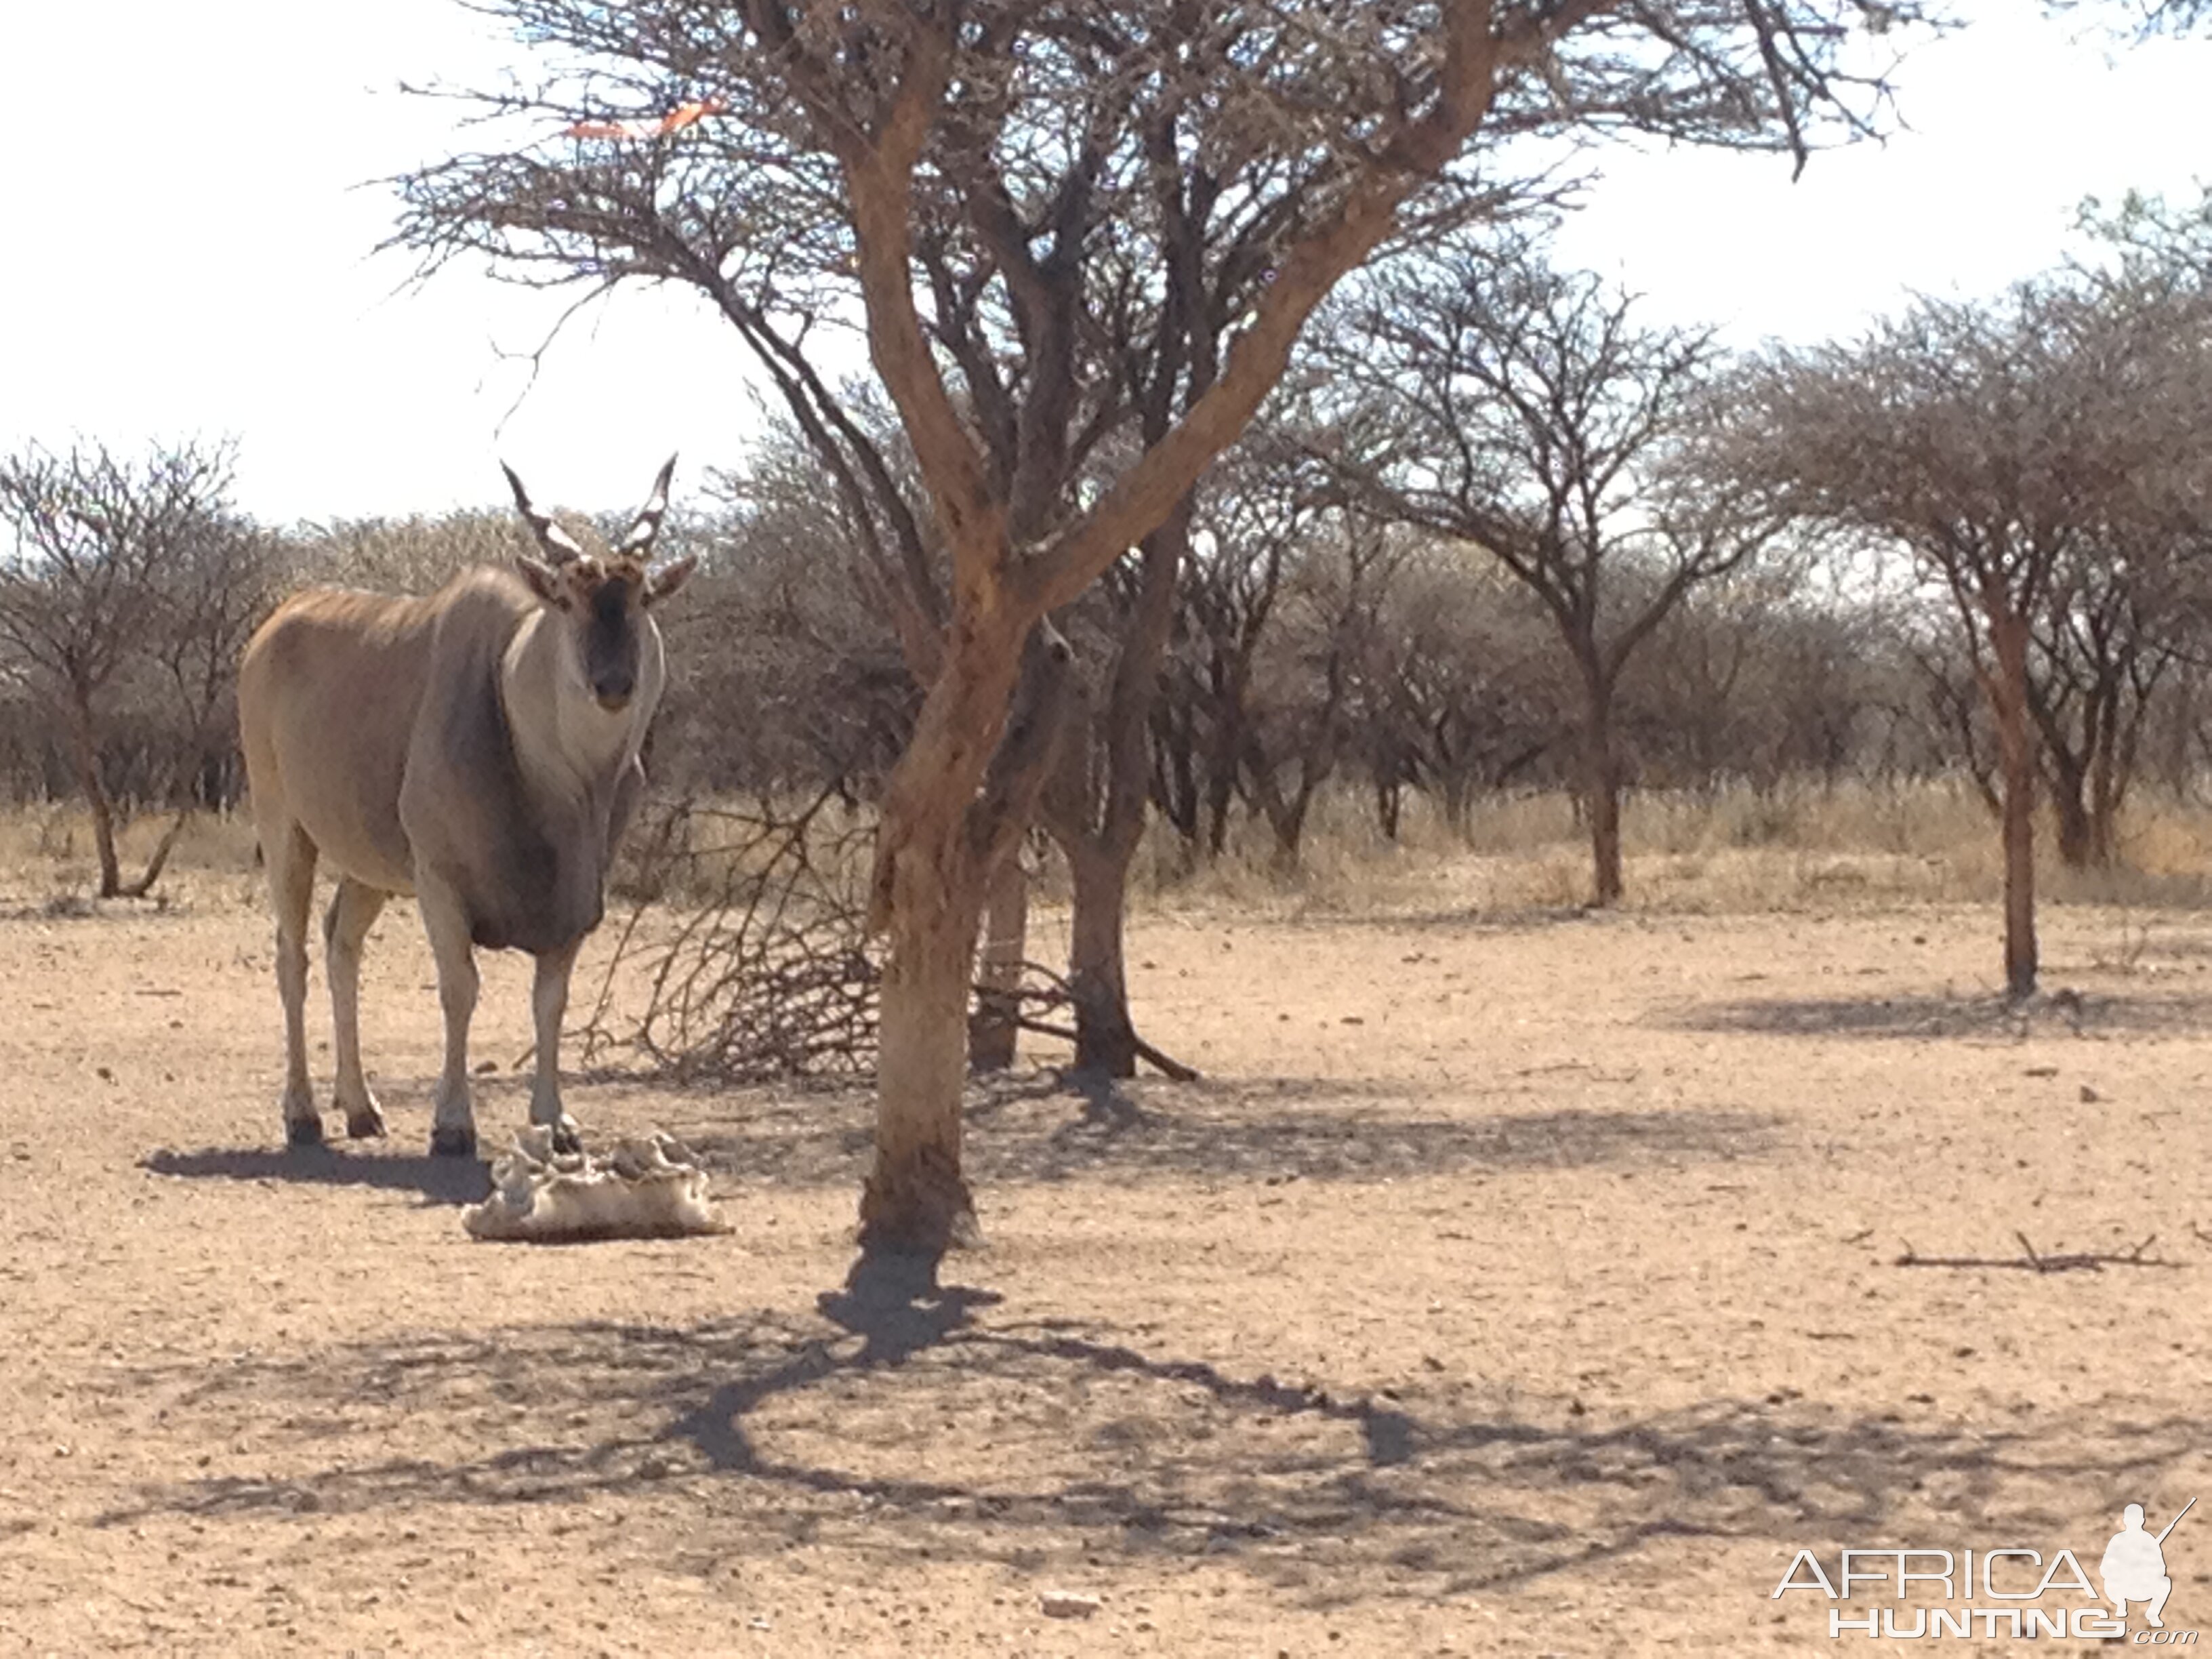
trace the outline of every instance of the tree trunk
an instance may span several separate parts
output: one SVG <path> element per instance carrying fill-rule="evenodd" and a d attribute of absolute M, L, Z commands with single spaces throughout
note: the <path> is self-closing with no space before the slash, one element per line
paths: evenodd
<path fill-rule="evenodd" d="M 968 998 L 982 891 L 981 872 L 950 869 L 934 905 L 895 904 L 881 988 L 874 1160 L 860 1201 L 862 1248 L 932 1255 L 975 1239 L 973 1197 L 963 1175 L 962 1148 Z"/>
<path fill-rule="evenodd" d="M 1594 903 L 1607 908 L 1619 902 L 1624 894 L 1619 768 L 1613 751 L 1611 726 L 1611 687 L 1601 674 L 1586 668 L 1583 757 L 1583 788 L 1593 856 Z"/>
<path fill-rule="evenodd" d="M 1305 793 L 1287 797 L 1279 786 L 1272 763 L 1256 738 L 1247 743 L 1245 769 L 1249 781 L 1247 796 L 1269 829 L 1274 844 L 1270 860 L 1270 869 L 1277 877 L 1286 878 L 1297 873 L 1304 826 Z"/>
<path fill-rule="evenodd" d="M 1000 859 L 1011 857 L 1054 758 L 1066 703 L 1069 653 L 1065 641 L 1041 623 L 1023 644 L 969 619 L 956 624 L 944 665 L 884 792 L 872 888 L 870 921 L 889 941 L 880 992 L 875 1156 L 860 1203 L 862 1249 L 934 1255 L 974 1238 L 975 1217 L 961 1159 L 968 1003 L 986 887 Z M 975 732 L 1000 733 L 994 750 L 976 746 Z"/>
<path fill-rule="evenodd" d="M 2097 725 L 2097 747 L 2092 767 L 2089 794 L 2088 859 L 2098 868 L 2111 868 L 2117 857 L 2117 818 L 2124 793 L 2122 742 L 2132 743 L 2132 731 L 2123 739 L 2118 716 L 2121 693 L 2116 685 L 2094 707 Z"/>
<path fill-rule="evenodd" d="M 1462 842 L 1468 840 L 1470 830 L 1471 804 L 1474 781 L 1471 773 L 1463 769 L 1453 769 L 1445 774 L 1442 782 L 1443 811 L 1448 829 L 1455 837 Z"/>
<path fill-rule="evenodd" d="M 1069 755 L 1062 775 L 1073 785 L 1058 800 L 1048 794 L 1048 823 L 1067 857 L 1073 880 L 1069 977 L 1077 1035 L 1075 1069 L 1117 1078 L 1134 1075 L 1139 1045 L 1127 996 L 1124 941 L 1128 874 L 1143 838 L 1151 769 L 1147 738 L 1188 545 L 1192 502 L 1186 496 L 1143 544 L 1140 586 L 1116 661 L 1101 739 L 1105 771 L 1095 811 L 1086 756 Z"/>
<path fill-rule="evenodd" d="M 2005 908 L 2005 973 L 2008 996 L 2019 1000 L 2034 994 L 2038 975 L 2033 855 L 2033 823 L 2036 756 L 2028 706 L 2028 627 L 2024 618 L 2002 613 L 1990 618 L 1996 667 L 1985 682 L 1996 719 L 2002 785 L 2002 831 Z"/>
<path fill-rule="evenodd" d="M 100 876 L 99 896 L 106 899 L 119 896 L 122 889 L 113 809 L 101 775 L 100 753 L 89 695 L 81 690 L 73 695 L 70 720 L 79 786 L 91 816 Z"/>
<path fill-rule="evenodd" d="M 1018 994 L 1025 957 L 1030 875 L 1018 850 L 1002 860 L 990 883 L 983 927 L 976 1004 L 969 1030 L 969 1069 L 976 1073 L 1011 1068 L 1018 1053 L 1020 1012 Z"/>
<path fill-rule="evenodd" d="M 2062 863 L 2069 869 L 2081 869 L 2092 863 L 2094 837 L 2091 810 L 2085 800 L 2084 779 L 2081 767 L 2053 752 L 2050 781 L 2057 833 L 2057 848 Z"/>
<path fill-rule="evenodd" d="M 1217 703 L 1217 722 L 1209 750 L 1206 795 L 1206 824 L 1204 851 L 1208 861 L 1217 861 L 1224 855 L 1243 744 L 1242 717 L 1224 703 Z"/>
<path fill-rule="evenodd" d="M 1086 838 L 1069 853 L 1073 884 L 1070 981 L 1077 1035 L 1074 1069 L 1111 1078 L 1132 1078 L 1136 1071 L 1137 1037 L 1128 1005 L 1125 966 L 1125 927 L 1127 870 L 1133 842 L 1125 851 L 1107 840 Z"/>
<path fill-rule="evenodd" d="M 1156 710 L 1152 735 L 1155 800 L 1183 844 L 1184 868 L 1194 867 L 1200 838 L 1200 796 L 1193 738 L 1187 710 Z"/>
<path fill-rule="evenodd" d="M 165 869 L 167 862 L 188 822 L 192 808 L 188 805 L 179 811 L 161 836 L 140 877 L 120 890 L 119 896 L 132 899 L 143 899 L 149 894 Z"/>
<path fill-rule="evenodd" d="M 1403 784 L 1401 775 L 1394 772 L 1379 776 L 1375 785 L 1378 826 L 1386 840 L 1395 844 L 1400 839 L 1402 813 Z"/>

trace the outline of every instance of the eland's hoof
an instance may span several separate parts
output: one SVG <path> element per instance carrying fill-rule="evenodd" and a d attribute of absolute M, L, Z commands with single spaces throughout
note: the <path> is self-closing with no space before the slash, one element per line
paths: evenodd
<path fill-rule="evenodd" d="M 477 1156 L 477 1146 L 476 1133 L 472 1127 L 434 1127 L 430 1142 L 431 1156 L 471 1158 Z"/>
<path fill-rule="evenodd" d="M 385 1138 L 386 1133 L 386 1123 L 380 1110 L 374 1103 L 363 1108 L 348 1109 L 346 1115 L 346 1133 L 350 1139 Z"/>
<path fill-rule="evenodd" d="M 323 1127 L 319 1115 L 302 1117 L 288 1117 L 285 1121 L 287 1145 L 295 1148 L 320 1146 L 324 1141 Z"/>

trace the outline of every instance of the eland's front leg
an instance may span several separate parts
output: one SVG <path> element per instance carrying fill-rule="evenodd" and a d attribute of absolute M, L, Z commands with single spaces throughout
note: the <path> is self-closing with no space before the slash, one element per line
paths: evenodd
<path fill-rule="evenodd" d="M 559 1091 L 559 1046 L 573 968 L 580 941 L 537 957 L 532 1001 L 536 1042 L 536 1062 L 530 1118 L 533 1124 L 552 1127 L 554 1150 L 568 1153 L 581 1150 L 578 1126 L 564 1111 Z"/>
<path fill-rule="evenodd" d="M 445 1059 L 434 1096 L 430 1152 L 436 1156 L 473 1157 L 477 1150 L 468 1067 L 468 1036 L 479 985 L 467 915 L 457 896 L 435 878 L 422 878 L 418 884 L 419 903 L 436 964 L 445 1032 Z"/>

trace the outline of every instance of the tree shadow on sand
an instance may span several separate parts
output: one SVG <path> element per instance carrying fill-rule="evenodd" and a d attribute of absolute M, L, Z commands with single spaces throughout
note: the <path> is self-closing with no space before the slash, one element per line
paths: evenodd
<path fill-rule="evenodd" d="M 2083 1504 L 2148 1487 L 2195 1455 L 2212 1422 L 2082 1418 L 2086 1429 L 1990 1429 L 1913 1413 L 1854 1413 L 1784 1392 L 1602 1419 L 1571 1401 L 1510 1400 L 1426 1368 L 1418 1381 L 1370 1396 L 1157 1352 L 1076 1322 L 1003 1320 L 993 1292 L 939 1284 L 926 1265 L 866 1261 L 809 1316 L 769 1310 L 686 1328 L 588 1322 L 421 1334 L 283 1358 L 145 1370 L 132 1382 L 157 1417 L 143 1450 L 160 1458 L 163 1419 L 191 1425 L 192 1444 L 252 1448 L 249 1466 L 144 1485 L 96 1524 L 128 1527 L 167 1514 L 211 1524 L 298 1513 L 373 1516 L 440 1506 L 567 1505 L 616 1531 L 632 1504 L 680 1504 L 685 1557 L 704 1565 L 804 1545 L 850 1547 L 875 1560 L 972 1561 L 1031 1569 L 1053 1559 L 1112 1556 L 1132 1566 L 1227 1559 L 1294 1601 L 1324 1607 L 1361 1595 L 1448 1596 L 1588 1568 L 1672 1534 L 1800 1544 L 1900 1535 L 1915 1527 L 2046 1534 Z"/>
<path fill-rule="evenodd" d="M 480 1201 L 491 1191 L 488 1167 L 477 1158 L 356 1151 L 325 1146 L 301 1148 L 157 1150 L 141 1160 L 141 1167 L 156 1174 L 185 1178 L 291 1182 L 417 1193 L 427 1204 L 456 1206 Z"/>
<path fill-rule="evenodd" d="M 970 1095 L 965 1155 L 970 1181 L 992 1186 L 1086 1180 L 1127 1184 L 1162 1179 L 1377 1181 L 1474 1172 L 1655 1165 L 1761 1156 L 1772 1150 L 1779 1120 L 1771 1115 L 1731 1109 L 1641 1109 L 1591 1107 L 1523 1111 L 1436 1110 L 1402 1087 L 1334 1079 L 1134 1083 L 1044 1076 L 992 1085 Z M 659 1118 L 720 1174 L 803 1186 L 859 1181 L 872 1145 L 872 1103 L 863 1094 L 750 1098 L 738 1107 L 684 1100 Z"/>
<path fill-rule="evenodd" d="M 1747 999 L 1711 1002 L 1653 1017 L 1652 1023 L 1672 1029 L 1717 1033 L 1893 1039 L 1967 1038 L 1992 1042 L 2020 1041 L 2033 1036 L 2121 1036 L 2199 1034 L 2212 1030 L 2212 997 L 2197 994 L 2094 995 L 2063 989 L 2019 1003 L 1994 995 L 1924 994 L 1863 998 Z"/>

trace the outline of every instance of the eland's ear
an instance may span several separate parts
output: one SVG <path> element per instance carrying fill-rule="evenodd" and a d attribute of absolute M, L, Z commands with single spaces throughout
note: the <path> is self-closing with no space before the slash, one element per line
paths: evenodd
<path fill-rule="evenodd" d="M 541 600 L 563 609 L 568 607 L 558 572 L 551 566 L 528 555 L 516 555 L 514 560 L 516 570 L 525 582 Z"/>
<path fill-rule="evenodd" d="M 672 597 L 683 587 L 694 573 L 697 564 L 697 556 L 688 556 L 651 571 L 647 576 L 643 604 L 651 607 Z"/>

